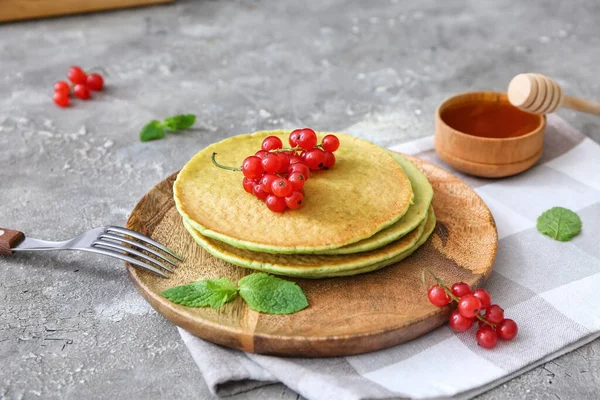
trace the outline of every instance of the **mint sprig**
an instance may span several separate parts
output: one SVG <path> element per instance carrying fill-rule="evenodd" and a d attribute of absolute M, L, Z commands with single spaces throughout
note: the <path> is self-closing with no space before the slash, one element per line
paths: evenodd
<path fill-rule="evenodd" d="M 165 129 L 169 131 L 174 132 L 189 128 L 195 123 L 196 117 L 194 114 L 182 114 L 165 118 L 162 122 L 154 119 L 144 126 L 140 132 L 140 140 L 143 142 L 165 138 Z"/>
<path fill-rule="evenodd" d="M 556 240 L 564 242 L 571 240 L 575 236 L 580 233 L 582 226 L 581 220 L 576 213 L 568 209 L 561 207 L 553 207 L 540 215 L 537 220 L 536 227 L 538 231 Z"/>
<path fill-rule="evenodd" d="M 230 280 L 226 278 L 221 278 L 209 280 L 200 280 L 190 284 L 174 287 L 166 290 L 161 294 L 166 298 L 180 305 L 192 307 L 207 307 L 218 308 L 234 299 L 239 294 L 247 303 L 252 310 L 269 314 L 290 314 L 300 311 L 308 306 L 308 302 L 301 288 L 292 282 L 281 279 L 265 273 L 255 273 L 238 280 L 238 287 Z"/>

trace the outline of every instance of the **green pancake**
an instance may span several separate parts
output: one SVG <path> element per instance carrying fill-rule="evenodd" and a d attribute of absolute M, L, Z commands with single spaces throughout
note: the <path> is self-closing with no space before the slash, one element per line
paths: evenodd
<path fill-rule="evenodd" d="M 409 208 L 407 212 L 400 220 L 390 227 L 380 231 L 371 237 L 358 242 L 335 249 L 320 251 L 314 254 L 326 254 L 330 255 L 345 254 L 349 254 L 373 250 L 386 245 L 402 237 L 414 229 L 427 217 L 427 213 L 433 197 L 433 188 L 423 173 L 411 162 L 403 156 L 397 153 L 389 152 L 389 153 L 403 169 L 411 183 L 414 195 L 413 203 Z"/>
<path fill-rule="evenodd" d="M 217 168 L 211 161 L 211 155 L 217 152 L 217 159 L 222 164 L 236 167 L 242 164 L 243 160 L 261 148 L 261 143 L 264 138 L 272 135 L 280 137 L 284 143 L 288 142 L 289 131 L 270 131 L 232 137 L 206 147 L 192 158 L 179 173 L 173 188 L 176 208 L 185 221 L 202 235 L 242 249 L 275 254 L 307 254 L 339 248 L 368 238 L 398 222 L 407 212 L 413 200 L 413 192 L 410 181 L 403 169 L 387 151 L 369 142 L 344 134 L 336 134 L 340 140 L 340 148 L 335 152 L 336 164 L 332 169 L 325 171 L 314 171 L 304 185 L 305 199 L 301 208 L 280 213 L 271 212 L 262 201 L 245 192 L 242 186 L 243 174 Z M 321 139 L 327 133 L 317 133 Z"/>
<path fill-rule="evenodd" d="M 398 240 L 378 249 L 372 251 L 346 255 L 323 255 L 307 254 L 301 255 L 281 254 L 277 255 L 240 249 L 227 244 L 204 236 L 198 232 L 188 223 L 184 220 L 184 225 L 196 242 L 215 257 L 238 266 L 275 274 L 305 278 L 319 278 L 354 275 L 382 268 L 397 262 L 408 256 L 420 246 L 429 236 L 435 225 L 435 215 L 431 206 L 427 217 L 416 229 Z"/>

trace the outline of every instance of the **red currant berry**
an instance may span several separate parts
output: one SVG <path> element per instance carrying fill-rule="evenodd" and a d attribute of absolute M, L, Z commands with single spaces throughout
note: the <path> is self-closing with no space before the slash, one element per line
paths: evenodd
<path fill-rule="evenodd" d="M 287 207 L 286 202 L 284 198 L 273 195 L 269 195 L 266 199 L 266 202 L 267 206 L 271 211 L 281 213 L 285 211 Z"/>
<path fill-rule="evenodd" d="M 280 138 L 276 136 L 269 136 L 263 140 L 261 148 L 265 151 L 275 150 L 277 149 L 281 149 L 283 146 L 282 142 Z"/>
<path fill-rule="evenodd" d="M 324 167 L 324 169 L 328 169 L 333 167 L 336 161 L 335 156 L 333 153 L 329 152 L 325 152 Z"/>
<path fill-rule="evenodd" d="M 324 151 L 329 152 L 335 152 L 339 147 L 339 143 L 340 145 L 339 139 L 334 135 L 326 135 L 322 140 L 322 146 Z"/>
<path fill-rule="evenodd" d="M 273 181 L 271 186 L 272 192 L 275 196 L 280 197 L 285 197 L 290 196 L 293 190 L 293 186 L 287 179 L 283 178 L 278 178 Z"/>
<path fill-rule="evenodd" d="M 68 96 L 70 93 L 70 87 L 68 83 L 64 81 L 58 81 L 54 86 L 55 93 L 56 92 L 63 92 Z"/>
<path fill-rule="evenodd" d="M 245 191 L 251 194 L 253 193 L 253 188 L 254 184 L 255 184 L 253 180 L 246 177 L 244 177 L 243 182 L 243 186 Z"/>
<path fill-rule="evenodd" d="M 471 289 L 470 289 L 469 285 L 463 282 L 459 282 L 454 284 L 453 284 L 451 288 L 451 293 L 452 291 L 453 295 L 460 298 L 466 295 L 471 293 Z"/>
<path fill-rule="evenodd" d="M 440 285 L 436 284 L 436 285 L 431 286 L 428 292 L 428 298 L 431 303 L 439 307 L 442 307 L 447 305 L 451 302 L 451 298 Z"/>
<path fill-rule="evenodd" d="M 297 147 L 298 143 L 298 140 L 302 131 L 302 129 L 297 129 L 293 131 L 292 131 L 289 136 L 289 142 L 290 146 L 294 148 Z"/>
<path fill-rule="evenodd" d="M 481 301 L 475 297 L 471 294 L 467 294 L 460 299 L 458 303 L 458 311 L 464 316 L 469 318 L 473 318 L 478 315 L 481 310 Z"/>
<path fill-rule="evenodd" d="M 298 191 L 294 191 L 290 196 L 285 197 L 285 202 L 288 208 L 293 209 L 297 209 L 301 207 L 303 203 L 304 199 L 304 195 Z"/>
<path fill-rule="evenodd" d="M 477 297 L 481 302 L 481 309 L 484 310 L 490 307 L 491 303 L 491 296 L 485 289 L 479 288 L 473 292 L 473 296 Z"/>
<path fill-rule="evenodd" d="M 288 180 L 292 186 L 293 190 L 293 191 L 297 191 L 303 188 L 306 181 L 305 177 L 304 176 L 301 172 L 297 171 L 294 171 L 289 174 L 288 179 Z"/>
<path fill-rule="evenodd" d="M 83 84 L 76 84 L 74 88 L 74 92 L 75 96 L 83 100 L 88 100 L 91 96 L 91 92 L 88 87 Z"/>
<path fill-rule="evenodd" d="M 70 81 L 75 84 L 85 84 L 87 80 L 87 76 L 86 73 L 79 67 L 77 66 L 73 66 L 68 69 L 67 76 Z"/>
<path fill-rule="evenodd" d="M 498 336 L 495 330 L 488 325 L 486 325 L 479 328 L 476 334 L 476 338 L 478 345 L 484 348 L 489 349 L 493 348 L 497 345 Z"/>
<path fill-rule="evenodd" d="M 472 327 L 473 323 L 473 318 L 468 318 L 461 315 L 459 311 L 455 310 L 450 314 L 449 324 L 450 328 L 457 332 L 463 332 L 468 330 Z"/>
<path fill-rule="evenodd" d="M 278 157 L 280 161 L 280 167 L 278 171 L 281 175 L 287 173 L 290 162 L 290 156 L 283 152 L 279 152 L 281 153 L 275 153 Z"/>
<path fill-rule="evenodd" d="M 261 177 L 264 171 L 260 158 L 255 156 L 248 156 L 243 162 L 241 169 L 244 176 L 250 179 L 256 179 Z"/>
<path fill-rule="evenodd" d="M 489 323 L 494 324 L 500 324 L 504 319 L 504 310 L 498 305 L 495 304 L 490 306 L 489 307 L 486 311 L 484 317 Z"/>
<path fill-rule="evenodd" d="M 303 128 L 300 133 L 297 141 L 297 145 L 306 150 L 312 149 L 316 145 L 317 141 L 317 135 L 312 129 L 308 128 Z"/>
<path fill-rule="evenodd" d="M 259 199 L 263 201 L 264 201 L 271 195 L 265 191 L 263 189 L 262 185 L 255 183 L 253 187 L 253 194 Z"/>
<path fill-rule="evenodd" d="M 499 338 L 503 340 L 511 340 L 517 335 L 518 331 L 518 327 L 516 323 L 511 319 L 504 319 L 496 328 L 496 332 Z"/>
<path fill-rule="evenodd" d="M 310 168 L 303 162 L 301 163 L 297 163 L 291 164 L 289 168 L 288 169 L 289 173 L 296 171 L 301 173 L 305 176 L 305 180 L 308 180 L 310 176 Z"/>
<path fill-rule="evenodd" d="M 66 107 L 69 105 L 70 101 L 68 94 L 67 94 L 63 92 L 55 92 L 53 96 L 53 99 L 54 103 L 60 107 Z"/>
<path fill-rule="evenodd" d="M 264 159 L 267 154 L 269 154 L 268 152 L 263 150 L 260 150 L 255 153 L 255 156 L 259 157 L 261 160 Z"/>
<path fill-rule="evenodd" d="M 281 162 L 277 154 L 275 153 L 267 153 L 262 160 L 262 164 L 264 171 L 268 172 L 269 173 L 275 173 L 279 170 Z"/>
<path fill-rule="evenodd" d="M 302 163 L 303 161 L 302 157 L 298 155 L 294 154 L 290 156 L 290 165 L 297 163 Z"/>
<path fill-rule="evenodd" d="M 317 148 L 312 148 L 314 149 L 308 150 L 304 158 L 304 161 L 308 167 L 312 170 L 321 170 L 324 166 L 325 158 L 325 154 L 322 150 Z"/>
<path fill-rule="evenodd" d="M 88 75 L 86 81 L 88 88 L 95 91 L 99 91 L 102 90 L 104 83 L 102 76 L 96 73 L 91 73 L 93 74 Z"/>
<path fill-rule="evenodd" d="M 265 192 L 271 194 L 272 192 L 271 186 L 274 180 L 278 179 L 278 175 L 268 173 L 263 175 L 259 182 Z"/>

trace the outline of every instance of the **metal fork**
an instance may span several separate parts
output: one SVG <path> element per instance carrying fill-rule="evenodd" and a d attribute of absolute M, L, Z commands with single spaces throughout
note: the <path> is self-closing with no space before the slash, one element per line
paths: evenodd
<path fill-rule="evenodd" d="M 41 240 L 27 237 L 20 231 L 0 228 L 0 255 L 10 255 L 14 252 L 27 251 L 70 250 L 78 250 L 101 254 L 114 257 L 151 272 L 164 278 L 169 278 L 164 271 L 173 272 L 172 268 L 166 264 L 176 267 L 176 263 L 158 251 L 159 250 L 179 261 L 184 261 L 163 245 L 137 232 L 125 228 L 114 226 L 106 226 L 89 230 L 69 240 L 57 242 Z M 143 253 L 139 250 L 145 251 L 155 256 L 158 260 Z M 135 239 L 135 240 L 125 237 L 125 235 Z M 129 244 L 131 248 L 122 244 Z M 151 245 L 157 249 L 149 247 Z"/>

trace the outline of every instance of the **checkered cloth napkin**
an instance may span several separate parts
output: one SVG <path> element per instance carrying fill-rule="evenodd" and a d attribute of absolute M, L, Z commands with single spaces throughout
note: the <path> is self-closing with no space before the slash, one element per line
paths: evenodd
<path fill-rule="evenodd" d="M 469 397 L 479 394 L 524 372 L 574 349 L 600 336 L 600 309 L 596 300 L 600 279 L 600 146 L 569 126 L 561 118 L 549 115 L 546 133 L 544 154 L 537 166 L 517 176 L 498 180 L 480 179 L 455 173 L 475 190 L 489 206 L 496 220 L 499 236 L 499 245 L 495 267 L 485 286 L 495 301 L 504 307 L 507 315 L 519 323 L 519 335 L 512 342 L 500 342 L 494 350 L 478 348 L 473 334 L 457 334 L 444 326 L 422 337 L 386 350 L 355 356 L 321 359 L 284 358 L 244 353 L 215 345 L 197 338 L 180 328 L 181 335 L 213 393 L 222 396 L 229 395 L 274 382 L 281 382 L 308 399 L 349 399 Z M 582 233 L 569 242 L 557 242 L 537 232 L 535 225 L 538 215 L 554 206 L 562 206 L 577 212 L 583 223 Z M 432 136 L 391 148 L 449 168 L 434 154 Z"/>

